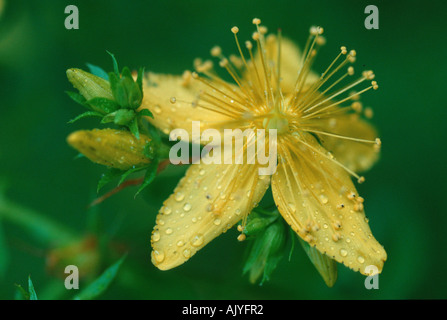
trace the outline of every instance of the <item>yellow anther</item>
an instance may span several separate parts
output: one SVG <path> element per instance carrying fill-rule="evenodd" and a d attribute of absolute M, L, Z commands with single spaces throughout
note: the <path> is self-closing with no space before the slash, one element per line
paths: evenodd
<path fill-rule="evenodd" d="M 267 27 L 263 26 L 260 26 L 259 28 L 259 32 L 264 35 L 264 33 L 265 35 L 268 31 Z"/>
<path fill-rule="evenodd" d="M 246 48 L 250 50 L 254 47 L 253 46 L 251 42 L 247 40 L 245 43 Z"/>
<path fill-rule="evenodd" d="M 211 50 L 211 55 L 215 57 L 219 57 L 222 53 L 221 47 L 217 46 L 214 46 Z"/>
<path fill-rule="evenodd" d="M 347 54 L 347 48 L 344 46 L 343 45 L 340 49 L 342 54 L 344 55 Z"/>
<path fill-rule="evenodd" d="M 364 198 L 359 196 L 360 197 L 357 197 L 356 201 L 359 203 L 363 203 L 364 202 Z"/>
<path fill-rule="evenodd" d="M 242 225 L 238 225 L 237 228 L 237 229 L 239 232 L 243 232 L 244 228 Z"/>
<path fill-rule="evenodd" d="M 348 66 L 348 73 L 350 76 L 354 75 L 354 69 L 351 65 L 349 68 Z"/>
<path fill-rule="evenodd" d="M 371 83 L 374 90 L 377 90 L 378 89 L 378 85 L 376 81 L 372 81 Z"/>
<path fill-rule="evenodd" d="M 254 18 L 252 21 L 253 24 L 258 25 L 262 22 L 261 21 L 259 18 Z"/>
<path fill-rule="evenodd" d="M 240 234 L 237 238 L 237 240 L 242 242 L 243 241 L 246 239 L 246 235 L 244 234 Z"/>
<path fill-rule="evenodd" d="M 343 204 L 339 204 L 339 206 L 338 204 L 336 208 L 338 209 L 342 209 L 346 206 Z"/>
<path fill-rule="evenodd" d="M 252 36 L 252 39 L 256 41 L 259 40 L 260 37 L 258 32 L 254 32 Z"/>
<path fill-rule="evenodd" d="M 365 179 L 362 175 L 360 178 L 359 176 L 358 183 L 360 184 L 366 181 L 365 180 Z"/>
<path fill-rule="evenodd" d="M 239 28 L 236 26 L 235 26 L 231 28 L 232 33 L 237 34 L 239 32 Z"/>
<path fill-rule="evenodd" d="M 339 241 L 341 238 L 340 234 L 336 233 L 335 232 L 332 236 L 332 240 L 335 242 Z"/>

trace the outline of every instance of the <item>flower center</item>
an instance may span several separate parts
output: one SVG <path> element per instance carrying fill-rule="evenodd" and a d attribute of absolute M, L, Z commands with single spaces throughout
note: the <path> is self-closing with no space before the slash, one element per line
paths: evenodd
<path fill-rule="evenodd" d="M 277 134 L 282 134 L 288 132 L 289 132 L 289 122 L 286 116 L 280 112 L 277 112 L 275 109 L 272 113 L 273 117 L 265 118 L 263 124 L 265 129 L 275 129 L 277 130 Z"/>

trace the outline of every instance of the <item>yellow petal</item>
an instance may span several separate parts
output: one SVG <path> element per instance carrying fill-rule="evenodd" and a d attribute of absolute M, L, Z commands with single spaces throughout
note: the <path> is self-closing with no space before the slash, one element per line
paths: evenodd
<path fill-rule="evenodd" d="M 323 146 L 334 155 L 336 159 L 355 172 L 360 172 L 368 170 L 379 158 L 380 153 L 379 146 L 373 143 L 365 143 L 326 135 L 318 134 L 320 140 Z M 347 137 L 374 141 L 377 137 L 377 133 L 374 127 L 361 118 L 356 114 L 351 114 L 332 118 L 326 121 L 322 120 L 320 123 L 323 131 Z"/>
<path fill-rule="evenodd" d="M 308 134 L 298 137 L 292 137 L 282 138 L 279 142 L 279 161 L 277 172 L 272 179 L 272 189 L 274 198 L 279 210 L 284 218 L 298 234 L 302 238 L 321 252 L 352 269 L 363 274 L 370 275 L 365 270 L 365 266 L 374 265 L 381 272 L 387 254 L 373 236 L 363 210 L 363 199 L 358 194 L 350 178 L 344 169 L 338 165 L 326 155 L 327 151 L 318 144 L 315 138 Z"/>
<path fill-rule="evenodd" d="M 167 134 L 174 129 L 180 128 L 186 130 L 191 136 L 191 125 L 192 121 L 201 121 L 201 126 L 205 126 L 210 123 L 229 120 L 229 117 L 205 108 L 215 108 L 208 103 L 198 99 L 200 93 L 210 89 L 198 80 L 192 78 L 190 74 L 183 77 L 163 74 L 148 73 L 144 80 L 143 86 L 144 96 L 141 108 L 149 109 L 154 114 L 154 119 L 148 117 L 147 119 L 154 125 Z"/>
<path fill-rule="evenodd" d="M 151 241 L 153 249 L 152 254 L 152 262 L 161 270 L 171 269 L 182 264 L 213 239 L 230 228 L 252 210 L 255 205 L 261 200 L 270 182 L 269 176 L 259 176 L 257 166 L 253 165 L 242 165 L 194 164 L 188 169 L 185 177 L 181 179 L 173 194 L 165 201 L 156 219 L 156 225 L 153 231 Z"/>
<path fill-rule="evenodd" d="M 295 88 L 297 77 L 302 64 L 302 52 L 292 41 L 286 38 L 282 37 L 281 40 L 280 70 L 281 88 L 283 95 L 292 92 Z M 266 58 L 269 65 L 275 65 L 274 71 L 277 72 L 278 56 L 278 41 L 275 35 L 271 34 L 266 38 L 265 45 Z M 245 79 L 255 79 L 256 75 L 255 69 L 250 65 L 249 71 L 244 74 Z M 314 83 L 318 78 L 316 74 L 311 71 L 306 79 L 306 84 Z M 259 52 L 257 52 L 254 58 L 257 68 L 261 71 L 262 63 Z M 276 83 L 272 83 L 273 87 L 276 88 Z M 306 87 L 302 88 L 304 92 Z"/>

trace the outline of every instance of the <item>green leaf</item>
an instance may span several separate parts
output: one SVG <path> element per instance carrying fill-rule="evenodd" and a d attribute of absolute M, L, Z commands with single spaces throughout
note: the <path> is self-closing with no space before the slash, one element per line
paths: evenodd
<path fill-rule="evenodd" d="M 78 103 L 89 109 L 91 109 L 91 107 L 86 103 L 87 101 L 84 96 L 79 93 L 70 91 L 65 91 L 70 98 L 77 103 Z"/>
<path fill-rule="evenodd" d="M 105 272 L 95 280 L 86 288 L 81 292 L 73 299 L 77 300 L 90 300 L 95 299 L 105 292 L 115 278 L 122 264 L 126 257 L 126 254 L 124 256 L 104 271 Z"/>
<path fill-rule="evenodd" d="M 135 195 L 135 197 L 145 188 L 152 183 L 155 178 L 157 174 L 158 164 L 158 160 L 154 160 L 154 161 L 150 163 L 146 172 L 143 182 Z"/>
<path fill-rule="evenodd" d="M 116 111 L 119 107 L 117 103 L 113 100 L 107 99 L 109 98 L 100 97 L 96 97 L 87 101 L 87 103 L 91 106 L 93 110 L 100 112 L 103 114 L 107 114 Z"/>
<path fill-rule="evenodd" d="M 101 67 L 88 63 L 86 63 L 86 64 L 89 69 L 90 73 L 91 73 L 108 81 L 109 79 L 107 72 L 102 69 Z"/>
<path fill-rule="evenodd" d="M 21 285 L 15 284 L 16 287 L 15 298 L 13 299 L 18 300 L 30 300 L 30 296 L 29 294 Z"/>
<path fill-rule="evenodd" d="M 33 284 L 30 276 L 29 275 L 28 282 L 29 296 L 29 300 L 38 300 Z"/>
<path fill-rule="evenodd" d="M 119 176 L 123 174 L 123 171 L 118 169 L 112 168 L 110 168 L 107 172 L 102 175 L 98 183 L 97 188 L 97 192 L 98 192 L 108 183 Z"/>
<path fill-rule="evenodd" d="M 111 52 L 107 51 L 106 51 L 111 57 L 112 58 L 114 70 L 115 74 L 119 77 L 119 75 L 120 75 L 117 61 L 115 57 Z"/>
<path fill-rule="evenodd" d="M 79 115 L 73 119 L 67 122 L 69 123 L 73 123 L 81 119 L 89 117 L 101 117 L 102 119 L 103 115 L 102 114 L 96 111 L 87 111 Z"/>
<path fill-rule="evenodd" d="M 319 251 L 314 247 L 312 247 L 306 242 L 299 237 L 298 237 L 303 248 L 310 260 L 317 270 L 322 277 L 328 287 L 332 287 L 335 283 L 337 279 L 337 265 L 336 261 L 332 259 L 325 254 L 324 254 Z"/>
<path fill-rule="evenodd" d="M 142 110 L 138 112 L 138 116 L 140 117 L 142 116 L 146 116 L 150 117 L 154 119 L 154 117 L 151 111 L 147 109 L 142 109 Z"/>

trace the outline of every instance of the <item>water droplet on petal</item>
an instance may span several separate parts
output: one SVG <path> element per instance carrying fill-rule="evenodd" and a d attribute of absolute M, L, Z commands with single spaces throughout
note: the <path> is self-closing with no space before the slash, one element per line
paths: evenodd
<path fill-rule="evenodd" d="M 357 261 L 362 264 L 366 261 L 365 260 L 362 256 L 358 256 Z"/>
<path fill-rule="evenodd" d="M 343 249 L 340 250 L 340 254 L 342 257 L 346 257 L 348 253 L 347 250 Z"/>
<path fill-rule="evenodd" d="M 163 211 L 165 215 L 168 215 L 172 213 L 172 209 L 170 207 L 166 206 L 164 209 L 164 211 Z"/>
<path fill-rule="evenodd" d="M 179 247 L 182 247 L 185 243 L 181 240 L 180 239 L 177 243 L 178 248 Z"/>
<path fill-rule="evenodd" d="M 221 219 L 217 218 L 212 222 L 217 226 L 221 224 Z"/>
<path fill-rule="evenodd" d="M 190 250 L 186 249 L 183 251 L 183 256 L 188 259 L 191 257 L 191 253 Z"/>
<path fill-rule="evenodd" d="M 192 238 L 191 243 L 193 246 L 197 247 L 202 245 L 204 241 L 204 239 L 203 235 L 199 234 L 196 235 Z"/>
<path fill-rule="evenodd" d="M 175 195 L 175 200 L 178 201 L 182 201 L 184 199 L 185 195 L 181 192 L 177 192 Z"/>
<path fill-rule="evenodd" d="M 322 194 L 319 196 L 322 203 L 324 204 L 328 203 L 328 197 L 324 194 Z"/>
<path fill-rule="evenodd" d="M 161 107 L 158 105 L 157 104 L 154 108 L 154 112 L 157 114 L 160 114 L 162 111 Z"/>
<path fill-rule="evenodd" d="M 163 252 L 157 251 L 153 251 L 153 257 L 156 262 L 157 263 L 161 263 L 165 258 L 165 254 Z"/>
<path fill-rule="evenodd" d="M 183 205 L 183 210 L 187 212 L 191 210 L 191 206 L 192 207 L 190 203 L 185 203 L 184 207 Z"/>
<path fill-rule="evenodd" d="M 155 243 L 156 242 L 160 240 L 160 236 L 159 232 L 154 232 L 152 235 L 152 239 Z"/>
<path fill-rule="evenodd" d="M 167 228 L 165 231 L 165 233 L 169 235 L 173 233 L 173 230 L 171 228 Z"/>

